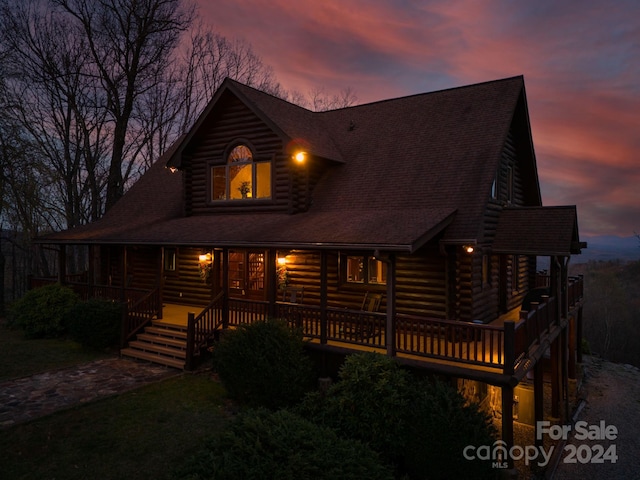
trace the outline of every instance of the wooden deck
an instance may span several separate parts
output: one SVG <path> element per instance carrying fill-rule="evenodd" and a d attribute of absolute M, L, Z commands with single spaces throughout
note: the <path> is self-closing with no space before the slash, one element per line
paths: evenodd
<path fill-rule="evenodd" d="M 439 328 L 437 334 L 427 335 L 403 331 L 396 331 L 397 357 L 418 362 L 430 362 L 443 365 L 456 365 L 465 364 L 465 368 L 481 370 L 489 369 L 499 374 L 502 370 L 505 359 L 502 331 L 505 321 L 517 319 L 519 315 L 519 309 L 514 309 L 487 325 L 475 325 L 478 335 L 453 330 L 448 332 Z M 371 318 L 370 313 L 353 311 L 351 316 L 342 311 L 327 327 L 327 341 L 323 344 L 338 349 L 354 351 L 368 351 L 386 354 L 385 324 L 386 318 L 385 314 L 376 314 L 373 321 L 369 321 L 371 326 L 366 337 L 361 334 L 362 326 L 356 322 L 362 319 L 362 315 Z M 305 306 L 278 302 L 287 312 L 298 311 L 297 326 L 301 327 L 307 341 L 318 346 L 322 344 L 319 323 L 315 314 L 304 319 Z M 164 304 L 161 323 L 187 327 L 189 312 L 197 316 L 205 307 L 191 305 Z M 243 308 L 229 310 L 229 327 L 233 328 L 240 324 L 263 320 L 267 317 L 266 311 Z M 460 327 L 470 327 L 466 322 Z"/>

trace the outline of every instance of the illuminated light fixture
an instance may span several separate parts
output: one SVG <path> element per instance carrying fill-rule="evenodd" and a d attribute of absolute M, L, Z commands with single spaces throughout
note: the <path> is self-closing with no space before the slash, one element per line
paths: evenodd
<path fill-rule="evenodd" d="M 304 151 L 299 151 L 293 155 L 294 160 L 298 163 L 301 164 L 302 164 L 306 161 L 307 155 L 308 154 Z"/>
<path fill-rule="evenodd" d="M 171 173 L 175 173 L 178 169 L 176 167 L 172 166 L 170 167 L 168 167 Z"/>
<path fill-rule="evenodd" d="M 286 264 L 286 257 L 278 257 L 277 260 L 278 265 L 282 266 Z"/>
<path fill-rule="evenodd" d="M 205 254 L 200 254 L 199 257 L 199 262 L 202 264 L 209 263 L 212 261 L 212 257 L 211 253 L 207 253 Z"/>
<path fill-rule="evenodd" d="M 463 248 L 466 253 L 470 254 L 474 252 L 474 246 L 472 245 L 464 245 Z"/>

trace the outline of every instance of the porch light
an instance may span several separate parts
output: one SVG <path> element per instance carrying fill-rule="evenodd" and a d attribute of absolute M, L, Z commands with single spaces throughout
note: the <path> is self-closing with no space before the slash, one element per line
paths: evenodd
<path fill-rule="evenodd" d="M 474 252 L 474 246 L 472 245 L 463 245 L 463 248 L 466 253 L 470 254 Z"/>
<path fill-rule="evenodd" d="M 306 160 L 307 154 L 305 151 L 297 151 L 293 156 L 294 160 L 299 164 L 303 164 Z"/>
<path fill-rule="evenodd" d="M 277 258 L 277 264 L 281 266 L 287 265 L 286 264 L 286 257 L 282 256 Z"/>
<path fill-rule="evenodd" d="M 169 166 L 171 167 L 168 167 L 171 173 L 175 173 L 178 169 L 174 166 Z"/>
<path fill-rule="evenodd" d="M 200 254 L 199 257 L 199 262 L 202 264 L 206 264 L 211 262 L 212 261 L 212 257 L 211 253 L 208 253 L 204 254 Z"/>

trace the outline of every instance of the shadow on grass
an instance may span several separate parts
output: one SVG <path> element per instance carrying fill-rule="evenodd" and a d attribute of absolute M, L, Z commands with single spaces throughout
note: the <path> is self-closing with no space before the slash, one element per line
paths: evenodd
<path fill-rule="evenodd" d="M 196 375 L 186 374 L 138 389 L 119 396 L 92 403 L 3 431 L 0 437 L 0 471 L 9 479 L 49 478 L 80 479 L 92 478 L 113 479 L 131 478 L 140 479 L 170 479 L 174 469 L 183 462 L 184 458 L 199 449 L 204 439 L 215 433 L 227 420 L 225 393 L 223 387 L 212 379 L 210 374 L 203 373 Z"/>

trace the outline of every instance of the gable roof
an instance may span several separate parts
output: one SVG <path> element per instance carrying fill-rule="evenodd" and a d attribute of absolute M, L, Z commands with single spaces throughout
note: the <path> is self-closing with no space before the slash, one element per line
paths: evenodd
<path fill-rule="evenodd" d="M 519 76 L 480 84 L 383 101 L 325 112 L 313 112 L 231 80 L 226 80 L 189 133 L 179 140 L 102 219 L 93 224 L 50 236 L 48 240 L 78 242 L 146 244 L 286 245 L 300 247 L 339 246 L 414 251 L 440 232 L 444 242 L 475 238 L 480 234 L 484 212 L 490 197 L 490 190 L 513 119 L 518 116 L 525 126 L 526 142 L 530 137 L 523 78 Z M 207 118 L 216 113 L 226 95 L 235 95 L 287 143 L 302 142 L 312 156 L 331 160 L 336 166 L 328 169 L 315 186 L 312 206 L 308 211 L 294 215 L 282 213 L 246 213 L 184 217 L 181 173 L 171 175 L 164 166 L 181 166 L 181 156 L 207 125 Z M 530 171 L 534 172 L 531 205 L 540 205 L 535 161 L 531 145 Z"/>
<path fill-rule="evenodd" d="M 555 206 L 553 207 L 507 208 L 501 212 L 493 245 L 493 253 L 551 256 L 568 256 L 581 253 L 581 248 L 586 248 L 586 243 L 580 242 L 577 221 L 577 211 L 575 206 Z"/>

